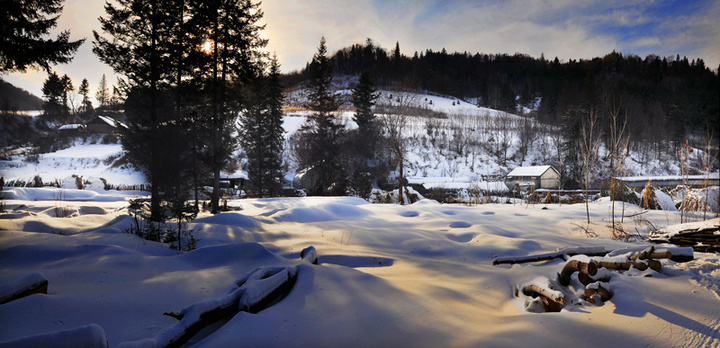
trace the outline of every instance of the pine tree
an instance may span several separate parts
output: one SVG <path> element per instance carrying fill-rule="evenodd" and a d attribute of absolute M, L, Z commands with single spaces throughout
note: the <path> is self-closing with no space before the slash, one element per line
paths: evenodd
<path fill-rule="evenodd" d="M 29 68 L 42 68 L 50 73 L 50 64 L 68 63 L 84 40 L 70 41 L 70 34 L 69 30 L 62 31 L 55 39 L 46 39 L 42 37 L 49 34 L 50 30 L 57 25 L 57 21 L 62 11 L 64 0 L 32 0 L 14 1 L 2 0 L 0 6 L 0 46 L 0 72 L 24 72 Z"/>
<path fill-rule="evenodd" d="M 284 136 L 283 119 L 283 105 L 284 97 L 282 93 L 282 85 L 280 81 L 280 66 L 277 57 L 273 56 L 271 63 L 266 85 L 267 121 L 265 134 L 266 161 L 267 191 L 272 196 L 277 196 L 281 194 L 283 186 L 282 154 L 284 150 L 284 144 L 285 140 Z"/>
<path fill-rule="evenodd" d="M 61 83 L 63 87 L 63 92 L 62 99 L 63 109 L 66 114 L 69 113 L 70 109 L 69 96 L 74 90 L 73 86 L 72 81 L 69 76 L 66 73 L 61 79 Z"/>
<path fill-rule="evenodd" d="M 46 100 L 43 106 L 44 114 L 45 116 L 56 117 L 64 113 L 63 110 L 62 100 L 64 93 L 64 86 L 60 78 L 57 73 L 53 72 L 48 75 L 48 77 L 43 84 L 42 91 Z"/>
<path fill-rule="evenodd" d="M 89 95 L 90 91 L 89 86 L 87 79 L 83 79 L 78 89 L 78 93 L 82 98 L 80 111 L 84 116 L 92 112 L 93 107 Z"/>
<path fill-rule="evenodd" d="M 336 97 L 331 91 L 332 75 L 332 69 L 328 58 L 325 38 L 323 37 L 310 65 L 310 79 L 308 85 L 310 92 L 306 107 L 313 112 L 300 130 L 300 140 L 295 143 L 295 151 L 299 158 L 301 167 L 312 172 L 312 176 L 315 180 L 310 189 L 310 194 L 323 195 L 344 193 L 344 184 L 345 177 L 342 163 L 340 147 L 340 140 L 344 130 L 343 126 L 337 122 L 334 112 L 338 109 Z"/>
<path fill-rule="evenodd" d="M 375 118 L 372 108 L 375 104 L 375 100 L 379 97 L 373 85 L 373 81 L 368 71 L 364 71 L 360 76 L 358 82 L 354 87 L 352 91 L 352 103 L 356 110 L 353 119 L 359 127 L 361 133 L 367 133 L 371 124 Z"/>
<path fill-rule="evenodd" d="M 97 91 L 95 97 L 99 104 L 99 109 L 105 109 L 107 106 L 111 97 L 109 93 L 109 90 L 107 85 L 106 78 L 105 74 L 103 74 L 99 83 Z"/>
<path fill-rule="evenodd" d="M 162 200 L 162 187 L 174 187 L 173 180 L 181 180 L 176 164 L 182 163 L 181 158 L 173 158 L 180 150 L 182 143 L 176 140 L 180 138 L 177 120 L 179 115 L 176 104 L 169 100 L 169 91 L 174 80 L 177 57 L 173 55 L 173 42 L 178 33 L 179 21 L 177 1 L 167 0 L 120 0 L 105 3 L 106 17 L 100 17 L 101 29 L 111 37 L 107 38 L 94 31 L 94 43 L 93 52 L 103 61 L 128 79 L 123 92 L 127 94 L 126 109 L 128 128 L 124 130 L 121 138 L 122 143 L 133 163 L 143 170 L 151 184 L 151 220 L 160 222 L 163 218 L 160 204 Z"/>
<path fill-rule="evenodd" d="M 280 194 L 282 187 L 282 154 L 284 141 L 282 123 L 282 107 L 283 97 L 279 77 L 280 73 L 277 58 L 273 57 L 268 75 L 254 82 L 252 92 L 248 97 L 247 110 L 241 117 L 241 143 L 247 155 L 248 161 L 247 169 L 248 173 L 248 188 L 252 195 L 259 197 L 276 196 Z"/>
<path fill-rule="evenodd" d="M 194 76 L 194 80 L 199 84 L 206 98 L 206 108 L 200 112 L 205 120 L 204 124 L 208 127 L 209 145 L 205 162 L 211 169 L 213 176 L 213 191 L 211 197 L 212 213 L 218 212 L 220 193 L 220 172 L 225 167 L 238 144 L 237 140 L 232 136 L 237 116 L 244 107 L 241 92 L 242 87 L 259 76 L 262 69 L 262 60 L 266 55 L 258 49 L 264 47 L 268 41 L 260 38 L 259 31 L 264 27 L 256 23 L 264 16 L 257 3 L 247 0 L 216 0 L 212 1 L 192 1 L 191 6 L 194 13 L 191 25 L 202 30 L 207 39 L 207 48 L 205 56 L 200 59 L 197 69 L 204 73 L 199 76 Z"/>

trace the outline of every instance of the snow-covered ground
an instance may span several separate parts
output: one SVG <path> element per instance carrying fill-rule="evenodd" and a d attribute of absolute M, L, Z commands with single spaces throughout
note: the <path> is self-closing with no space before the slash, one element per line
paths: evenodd
<path fill-rule="evenodd" d="M 565 261 L 557 259 L 545 262 L 492 266 L 492 259 L 499 256 L 522 256 L 575 246 L 603 247 L 610 250 L 647 247 L 645 242 L 628 243 L 610 239 L 608 230 L 610 203 L 606 200 L 590 203 L 591 227 L 599 236 L 590 238 L 579 227 L 585 218 L 585 205 L 531 205 L 489 204 L 473 206 L 443 205 L 426 199 L 409 206 L 370 204 L 360 199 L 318 197 L 238 200 L 231 204 L 244 210 L 201 216 L 188 225 L 200 240 L 195 251 L 181 253 L 122 231 L 132 223 L 121 193 L 108 191 L 93 197 L 80 196 L 83 191 L 65 190 L 63 194 L 52 194 L 39 189 L 6 188 L 4 202 L 7 213 L 0 216 L 0 288 L 39 271 L 49 280 L 48 294 L 36 294 L 0 306 L 0 342 L 43 333 L 96 324 L 103 329 L 110 346 L 157 336 L 178 321 L 162 314 L 227 295 L 238 278 L 260 266 L 298 266 L 297 282 L 284 300 L 257 314 L 241 312 L 195 341 L 197 347 L 253 346 L 346 346 L 361 347 L 390 346 L 432 347 L 445 346 L 585 346 L 720 347 L 720 254 L 695 253 L 695 260 L 683 264 L 664 259 L 662 272 L 633 270 L 613 273 L 610 283 L 615 296 L 600 306 L 577 299 L 558 313 L 529 313 L 525 309 L 526 296 L 515 297 L 514 288 L 541 275 L 555 280 Z M 680 222 L 679 212 L 649 211 L 641 216 L 660 228 Z M 299 252 L 310 244 L 317 249 L 320 265 L 300 264 Z M 625 230 L 647 234 L 649 224 L 637 218 L 624 218 Z M 583 289 L 575 276 L 569 286 L 558 289 L 572 294 Z M 626 216 L 640 211 L 637 206 L 626 206 Z M 67 217 L 55 217 L 58 209 L 73 212 Z M 33 200 L 50 194 L 55 200 Z M 95 325 L 79 332 L 97 332 Z"/>

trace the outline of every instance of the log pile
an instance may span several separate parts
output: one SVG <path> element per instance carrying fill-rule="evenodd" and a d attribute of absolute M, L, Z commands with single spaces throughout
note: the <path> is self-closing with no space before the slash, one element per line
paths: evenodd
<path fill-rule="evenodd" d="M 720 218 L 696 223 L 691 223 L 667 227 L 667 228 L 659 230 L 650 234 L 649 237 L 652 242 L 659 243 L 669 243 L 686 247 L 692 247 L 695 251 L 700 252 L 715 253 L 720 251 Z"/>
<path fill-rule="evenodd" d="M 541 275 L 530 281 L 516 286 L 514 291 L 515 297 L 527 296 L 525 307 L 527 311 L 536 312 L 558 312 L 565 306 L 569 304 L 582 304 L 582 300 L 588 303 L 599 305 L 611 299 L 613 294 L 610 284 L 612 275 L 611 271 L 627 271 L 632 269 L 643 271 L 650 269 L 662 273 L 662 263 L 657 259 L 673 259 L 673 249 L 681 256 L 679 260 L 689 261 L 693 259 L 692 248 L 657 248 L 651 246 L 643 249 L 637 248 L 611 251 L 603 250 L 603 256 L 595 256 L 600 253 L 593 249 L 584 248 L 576 249 L 565 249 L 556 252 L 513 258 L 497 258 L 493 260 L 493 265 L 544 261 L 556 258 L 563 258 L 567 260 L 555 281 Z M 584 286 L 582 293 L 576 294 L 574 290 L 578 286 L 571 286 L 573 276 L 576 272 L 578 282 Z M 568 257 L 568 250 L 587 250 L 589 255 L 577 253 L 572 257 Z"/>

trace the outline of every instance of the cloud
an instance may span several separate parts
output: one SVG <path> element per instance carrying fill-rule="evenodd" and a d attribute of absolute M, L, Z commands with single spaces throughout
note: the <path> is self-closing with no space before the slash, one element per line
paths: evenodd
<path fill-rule="evenodd" d="M 480 53 L 524 53 L 536 57 L 543 53 L 549 60 L 557 56 L 562 60 L 600 57 L 614 50 L 641 55 L 654 54 L 665 56 L 678 54 L 692 58 L 702 57 L 710 68 L 716 68 L 720 62 L 720 27 L 716 23 L 720 15 L 720 0 L 683 1 L 665 0 L 519 0 L 497 1 L 456 0 L 266 0 L 260 5 L 265 14 L 262 22 L 267 24 L 262 36 L 269 39 L 267 51 L 277 53 L 284 72 L 303 68 L 316 51 L 321 35 L 326 37 L 329 54 L 354 43 L 361 43 L 371 37 L 380 46 L 392 49 L 398 40 L 402 53 L 411 56 L 414 52 L 428 49 Z M 104 72 L 114 82 L 113 72 L 91 53 L 92 29 L 99 30 L 98 17 L 104 15 L 103 1 L 67 0 L 57 30 L 69 28 L 73 38 L 88 38 L 71 64 L 55 67 L 59 74 L 67 73 L 75 82 L 87 77 L 93 89 Z M 12 74 L 3 78 L 39 95 L 45 73 Z"/>

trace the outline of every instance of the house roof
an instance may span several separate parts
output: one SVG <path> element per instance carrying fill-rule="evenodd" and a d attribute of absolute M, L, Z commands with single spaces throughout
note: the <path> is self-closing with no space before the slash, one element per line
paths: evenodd
<path fill-rule="evenodd" d="M 520 177 L 529 176 L 541 176 L 547 171 L 551 169 L 557 172 L 552 166 L 548 165 L 543 166 L 538 166 L 518 167 L 511 171 L 507 176 L 509 177 L 516 176 Z"/>
<path fill-rule="evenodd" d="M 79 124 L 65 124 L 67 125 L 62 125 L 62 126 L 57 129 L 59 130 L 72 130 L 81 129 L 86 126 Z"/>
<path fill-rule="evenodd" d="M 90 124 L 94 124 L 101 123 L 100 121 L 114 128 L 123 127 L 123 128 L 127 128 L 127 126 L 120 122 L 110 117 L 106 116 L 99 115 L 94 119 L 87 123 Z"/>

